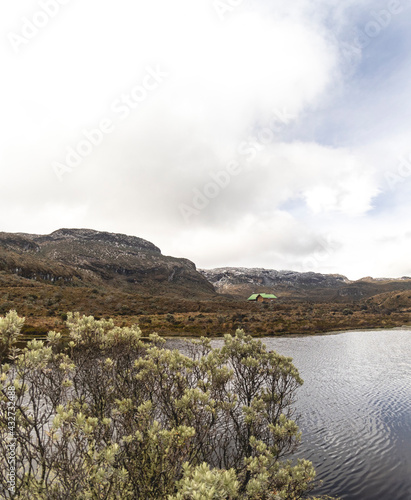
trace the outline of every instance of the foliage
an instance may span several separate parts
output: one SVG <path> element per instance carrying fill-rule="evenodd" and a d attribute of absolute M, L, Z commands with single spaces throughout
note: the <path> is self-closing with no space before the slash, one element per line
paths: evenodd
<path fill-rule="evenodd" d="M 67 324 L 71 340 L 64 349 L 59 332 L 49 332 L 46 342 L 32 340 L 16 358 L 13 365 L 3 364 L 1 368 L 0 462 L 0 491 L 4 498 L 61 500 L 82 499 L 166 499 L 173 500 L 256 499 L 299 499 L 308 495 L 314 484 L 315 472 L 310 462 L 301 460 L 294 464 L 283 458 L 294 451 L 301 437 L 293 418 L 293 405 L 296 389 L 302 382 L 290 359 L 268 351 L 263 343 L 237 331 L 235 336 L 226 335 L 222 348 L 213 349 L 208 339 L 188 343 L 188 355 L 164 348 L 164 340 L 153 333 L 146 343 L 138 326 L 119 328 L 110 321 L 68 313 Z M 7 454 L 9 439 L 7 415 L 11 386 L 15 394 L 16 486 L 14 495 L 7 490 L 8 471 Z M 0 324 L 6 339 L 15 338 L 23 321 L 11 312 Z"/>
<path fill-rule="evenodd" d="M 5 317 L 0 317 L 0 361 L 4 362 L 6 359 L 12 352 L 17 342 L 22 328 L 24 324 L 24 318 L 19 318 L 16 311 L 12 310 L 7 313 Z"/>

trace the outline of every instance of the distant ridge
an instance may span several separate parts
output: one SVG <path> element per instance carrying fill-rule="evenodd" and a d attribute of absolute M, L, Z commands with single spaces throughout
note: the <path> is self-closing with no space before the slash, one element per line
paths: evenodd
<path fill-rule="evenodd" d="M 187 259 L 163 256 L 160 249 L 151 242 L 138 237 L 86 229 L 68 229 L 64 228 L 47 235 L 20 233 L 0 233 L 0 270 L 32 280 L 77 286 L 94 286 L 99 285 L 127 292 L 197 297 L 215 295 L 214 288 L 196 269 L 195 264 Z"/>
<path fill-rule="evenodd" d="M 218 293 L 228 294 L 245 299 L 253 293 L 277 293 L 284 298 L 290 297 L 305 300 L 336 301 L 359 300 L 377 294 L 394 290 L 407 290 L 411 288 L 411 279 L 406 277 L 396 279 L 364 278 L 353 282 L 343 275 L 335 274 L 324 274 L 312 272 L 299 272 L 287 270 L 277 270 L 260 268 L 224 267 L 220 268 L 199 270 L 208 281 L 213 284 Z"/>
<path fill-rule="evenodd" d="M 96 288 L 153 297 L 164 296 L 179 299 L 201 300 L 205 299 L 244 300 L 254 293 L 273 293 L 279 297 L 279 301 L 295 300 L 321 302 L 343 302 L 358 301 L 378 294 L 411 289 L 411 279 L 405 276 L 399 279 L 373 278 L 368 277 L 353 281 L 342 275 L 257 268 L 229 267 L 198 270 L 193 262 L 187 259 L 164 256 L 156 245 L 140 237 L 89 229 L 77 229 L 63 228 L 46 235 L 19 233 L 0 233 L 0 266 L 1 280 L 5 283 L 13 277 L 34 282 L 70 287 Z"/>

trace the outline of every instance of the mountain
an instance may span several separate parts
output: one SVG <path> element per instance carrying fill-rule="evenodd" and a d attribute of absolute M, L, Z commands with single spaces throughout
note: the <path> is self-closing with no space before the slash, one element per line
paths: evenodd
<path fill-rule="evenodd" d="M 69 310 L 101 318 L 113 317 L 118 325 L 140 324 L 145 334 L 156 332 L 162 335 L 214 336 L 232 332 L 239 327 L 254 335 L 275 335 L 285 333 L 314 333 L 346 329 L 402 326 L 411 323 L 411 278 L 405 277 L 397 280 L 365 278 L 353 282 L 338 274 L 303 273 L 265 269 L 227 268 L 200 270 L 188 259 L 164 256 L 158 247 L 142 238 L 87 229 L 60 229 L 48 235 L 17 233 L 0 233 L 0 317 L 13 309 L 26 318 L 24 333 L 29 338 L 43 334 L 52 329 L 66 333 L 65 321 Z M 279 299 L 271 303 L 255 303 L 245 300 L 254 292 L 275 293 Z"/>
<path fill-rule="evenodd" d="M 40 235 L 20 233 L 0 233 L 0 271 L 30 280 L 73 286 L 103 286 L 129 293 L 199 297 L 215 296 L 214 287 L 197 271 L 194 263 L 186 259 L 163 256 L 158 247 L 142 238 L 87 229 L 60 229 L 48 235 Z"/>
<path fill-rule="evenodd" d="M 20 291 L 26 305 L 30 292 L 23 292 L 23 288 L 38 285 L 65 289 L 64 296 L 69 309 L 71 297 L 78 291 L 78 297 L 74 306 L 78 309 L 78 302 L 94 295 L 90 292 L 96 289 L 102 292 L 130 294 L 130 297 L 116 298 L 118 309 L 122 300 L 133 303 L 133 297 L 142 299 L 151 297 L 154 302 L 151 307 L 166 308 L 165 297 L 172 299 L 234 301 L 240 306 L 250 294 L 257 292 L 275 293 L 283 301 L 295 300 L 309 302 L 356 302 L 378 294 L 411 289 L 411 278 L 405 277 L 397 280 L 365 278 L 353 282 L 340 274 L 325 274 L 310 272 L 279 271 L 270 269 L 229 267 L 206 270 L 197 270 L 195 264 L 187 259 L 164 256 L 155 244 L 138 237 L 86 229 L 60 229 L 48 235 L 17 233 L 0 233 L 0 287 L 4 288 L 4 297 L 8 297 L 3 309 L 19 301 L 16 295 L 14 303 L 10 300 L 17 292 L 10 291 L 9 286 Z M 49 288 L 41 295 L 45 297 L 55 293 Z M 161 307 L 157 299 L 158 295 L 164 298 Z"/>
<path fill-rule="evenodd" d="M 226 294 L 245 299 L 253 293 L 274 293 L 280 297 L 314 301 L 340 302 L 356 300 L 360 300 L 381 293 L 399 290 L 411 290 L 411 278 L 405 277 L 398 279 L 375 279 L 367 277 L 356 281 L 351 281 L 347 277 L 337 274 L 324 274 L 311 272 L 280 271 L 261 268 L 246 268 L 226 267 L 204 270 L 199 270 L 208 281 L 213 284 L 218 293 Z"/>

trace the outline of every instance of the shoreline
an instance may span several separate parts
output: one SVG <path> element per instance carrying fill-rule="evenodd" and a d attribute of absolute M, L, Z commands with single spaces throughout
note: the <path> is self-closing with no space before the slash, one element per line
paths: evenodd
<path fill-rule="evenodd" d="M 339 330 L 331 330 L 323 332 L 291 333 L 283 332 L 270 335 L 253 335 L 248 332 L 244 332 L 248 335 L 251 335 L 254 339 L 275 338 L 303 338 L 313 336 L 323 336 L 336 335 L 349 332 L 363 332 L 395 330 L 406 330 L 411 331 L 411 325 L 403 325 L 399 326 L 386 327 L 388 326 L 361 328 L 343 328 Z M 215 335 L 191 335 L 189 334 L 185 335 L 179 332 L 174 335 L 167 334 L 163 335 L 154 331 L 149 333 L 156 333 L 165 340 L 182 339 L 190 339 L 194 340 L 202 338 L 206 338 L 212 340 L 223 339 L 225 334 L 229 334 L 233 335 L 236 332 L 235 331 L 226 332 Z M 22 335 L 21 342 L 27 342 L 33 340 L 44 340 L 48 337 L 46 333 L 39 333 L 37 336 L 33 331 L 33 335 Z M 144 341 L 148 341 L 150 336 L 144 335 L 140 338 Z M 69 340 L 68 336 L 61 332 L 62 334 L 62 340 Z"/>
<path fill-rule="evenodd" d="M 403 325 L 405 326 L 387 327 L 383 327 L 365 328 L 361 329 L 357 328 L 350 329 L 334 330 L 326 332 L 312 333 L 283 333 L 276 335 L 269 335 L 259 336 L 253 335 L 252 338 L 262 340 L 265 338 L 301 338 L 321 336 L 329 336 L 352 332 L 355 333 L 379 331 L 393 331 L 398 330 L 411 331 L 411 325 Z M 210 340 L 216 340 L 223 339 L 225 334 L 217 336 L 191 336 L 189 335 L 161 336 L 162 339 L 169 340 L 187 339 L 197 340 L 201 338 L 206 338 Z M 143 337 L 142 340 L 149 340 L 149 337 Z"/>

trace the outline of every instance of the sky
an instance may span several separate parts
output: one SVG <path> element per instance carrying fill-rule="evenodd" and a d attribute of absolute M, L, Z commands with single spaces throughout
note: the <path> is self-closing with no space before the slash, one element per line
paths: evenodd
<path fill-rule="evenodd" d="M 0 3 L 0 160 L 1 170 L 0 231 L 47 234 L 60 228 L 87 228 L 139 236 L 159 246 L 165 255 L 189 258 L 200 268 L 239 266 L 342 274 L 350 278 L 411 276 L 411 86 L 411 0 L 173 0 L 120 0 L 103 2 L 96 0 L 20 0 Z"/>

